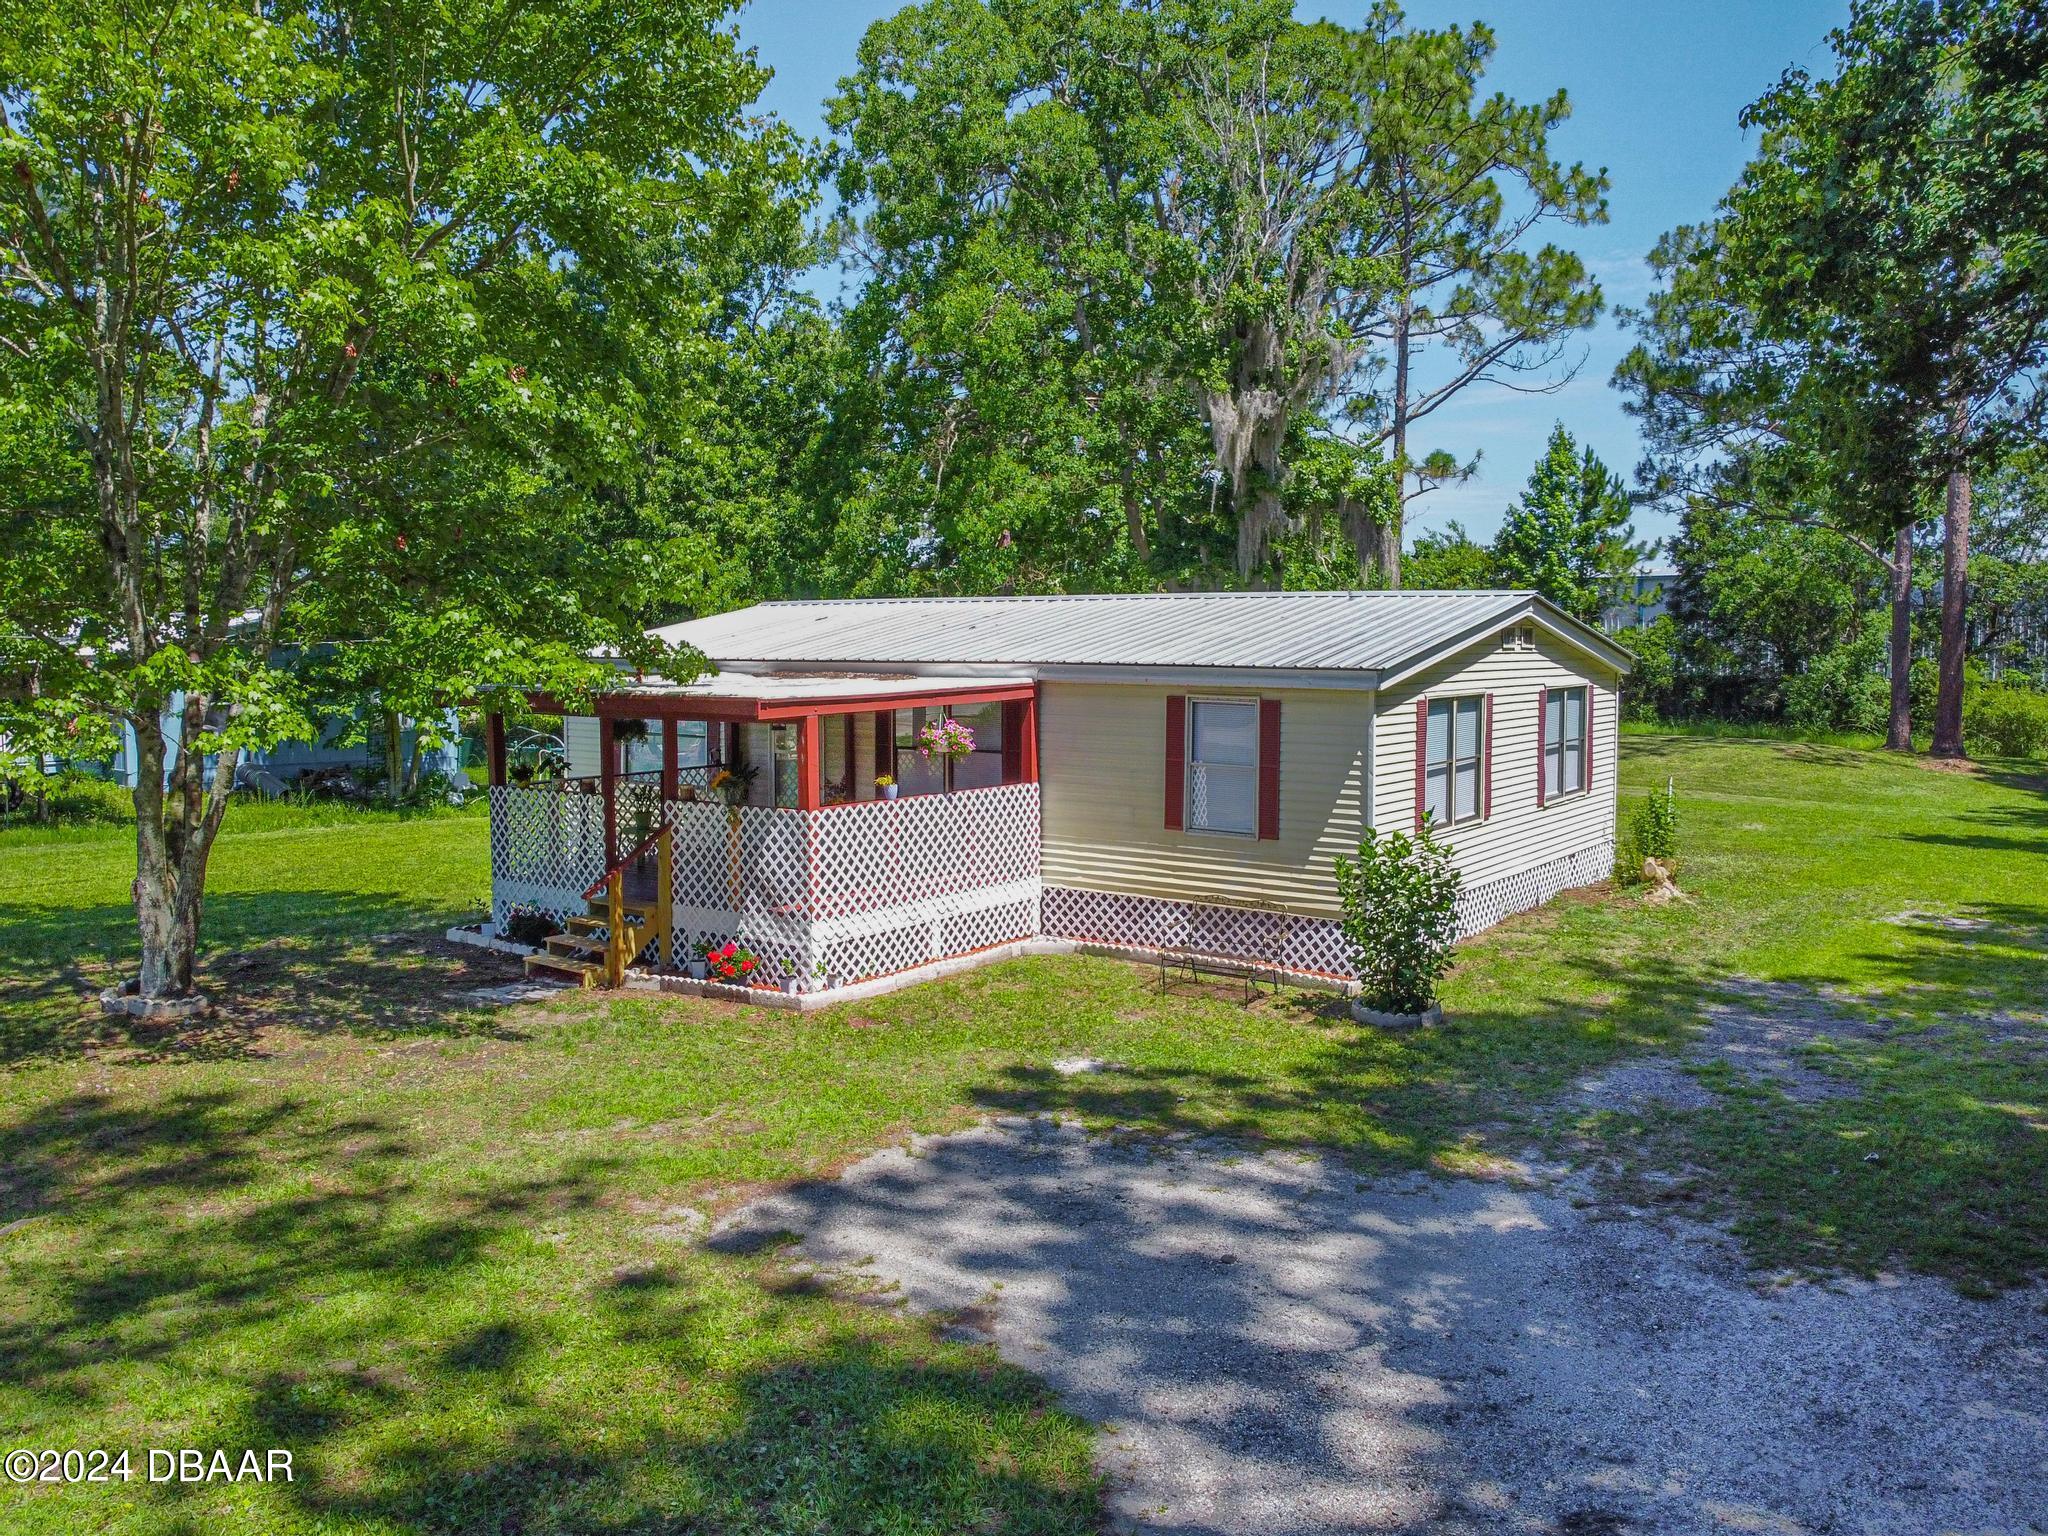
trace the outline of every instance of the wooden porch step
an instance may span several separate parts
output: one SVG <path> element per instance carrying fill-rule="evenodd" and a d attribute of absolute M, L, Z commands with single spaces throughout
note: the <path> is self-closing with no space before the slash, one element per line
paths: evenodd
<path fill-rule="evenodd" d="M 629 919 L 637 919 L 643 922 L 652 921 L 658 910 L 658 903 L 627 900 L 621 902 L 621 911 Z M 589 917 L 573 917 L 567 920 L 571 926 L 587 922 L 602 925 L 608 920 L 608 904 L 601 898 L 592 898 L 589 902 Z"/>
<path fill-rule="evenodd" d="M 529 977 L 538 969 L 575 977 L 582 986 L 598 985 L 603 973 L 602 961 L 583 960 L 549 950 L 545 950 L 524 957 L 524 967 Z"/>
<path fill-rule="evenodd" d="M 572 956 L 601 956 L 606 952 L 607 941 L 586 932 L 570 932 L 553 935 L 544 941 L 544 948 L 550 952 Z"/>
<path fill-rule="evenodd" d="M 570 933 L 586 936 L 607 926 L 607 919 L 601 915 L 571 916 L 566 921 L 566 928 Z"/>

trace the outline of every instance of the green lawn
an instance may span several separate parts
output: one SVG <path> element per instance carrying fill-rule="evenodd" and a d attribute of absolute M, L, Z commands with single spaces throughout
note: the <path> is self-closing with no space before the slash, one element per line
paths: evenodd
<path fill-rule="evenodd" d="M 130 854 L 118 830 L 0 832 L 0 1419 L 9 1445 L 291 1447 L 300 1479 L 289 1487 L 41 1488 L 0 1493 L 0 1532 L 1075 1531 L 1096 1519 L 1088 1432 L 985 1350 L 947 1342 L 876 1298 L 818 1293 L 773 1258 L 711 1258 L 688 1243 L 695 1219 L 773 1181 L 823 1173 L 881 1143 L 1005 1108 L 1054 1108 L 1139 1132 L 1198 1130 L 1340 1147 L 1368 1167 L 1486 1168 L 1535 1143 L 1599 1164 L 1624 1192 L 1644 1170 L 1675 1170 L 1687 1208 L 1733 1220 L 1760 1265 L 1918 1267 L 1980 1288 L 2048 1270 L 2048 1026 L 2041 1017 L 2048 910 L 2048 784 L 2016 768 L 1957 775 L 1834 746 L 1630 735 L 1625 784 L 1678 782 L 1691 904 L 1649 909 L 1628 892 L 1568 898 L 1467 945 L 1448 987 L 1449 1026 L 1400 1041 L 1356 1029 L 1324 999 L 1159 995 L 1147 969 L 1091 959 L 1021 961 L 810 1018 L 669 999 L 584 995 L 514 1011 L 478 1009 L 465 991 L 508 974 L 502 961 L 425 945 L 416 937 L 474 909 L 484 888 L 484 824 L 475 814 L 347 814 L 310 827 L 272 810 L 221 840 L 209 917 L 208 985 L 232 1002 L 219 1022 L 170 1041 L 103 1024 L 80 1001 L 127 950 Z M 1663 1049 L 1731 978 L 1819 987 L 1855 1017 L 1889 1021 L 1820 1061 L 1860 1093 L 1804 1105 L 1726 1079 L 1712 1112 L 1582 1116 L 1556 1107 L 1574 1078 L 1607 1061 Z M 1056 1078 L 1048 1061 L 1081 1052 L 1120 1064 L 1093 1078 Z"/>

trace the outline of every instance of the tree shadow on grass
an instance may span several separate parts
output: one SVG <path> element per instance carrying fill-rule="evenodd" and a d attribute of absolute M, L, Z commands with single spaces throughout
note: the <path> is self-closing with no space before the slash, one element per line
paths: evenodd
<path fill-rule="evenodd" d="M 1186 1064 L 1126 1066 L 1069 1074 L 1035 1064 L 1005 1065 L 971 1092 L 976 1107 L 999 1113 L 1056 1113 L 1152 1135 L 1212 1136 L 1340 1150 L 1367 1161 L 1459 1166 L 1489 1137 L 1527 1133 L 1575 1078 L 1620 1058 L 1677 1042 L 1725 977 L 1708 967 L 1639 957 L 1589 960 L 1573 970 L 1573 990 L 1525 984 L 1458 999 L 1442 1026 L 1410 1032 L 1383 1031 L 1353 1022 L 1344 998 L 1293 992 L 1255 1007 L 1302 1032 L 1308 1048 L 1251 1068 L 1224 1069 L 1190 1058 Z M 1174 1008 L 1175 994 L 1153 992 L 1150 1007 Z"/>
<path fill-rule="evenodd" d="M 850 1531 L 950 1532 L 971 1529 L 1063 1533 L 1095 1527 L 1097 1492 L 1086 1459 L 1089 1428 L 1058 1409 L 1041 1383 L 980 1353 L 938 1346 L 926 1327 L 878 1329 L 855 1308 L 816 1287 L 778 1287 L 760 1324 L 776 1341 L 743 1367 L 726 1375 L 704 1345 L 709 1313 L 701 1276 L 653 1264 L 613 1275 L 590 1292 L 590 1325 L 638 1347 L 631 1388 L 645 1395 L 606 1413 L 606 1432 L 553 1412 L 532 1389 L 532 1341 L 505 1324 L 491 1329 L 489 1362 L 443 1357 L 431 1389 L 465 1394 L 465 1420 L 489 1433 L 413 1439 L 353 1488 L 306 1488 L 296 1500 L 316 1517 L 449 1536 L 485 1531 L 588 1533 Z M 325 1425 L 309 1420 L 291 1393 L 271 1389 L 251 1402 L 249 1433 L 258 1441 L 317 1439 Z M 717 1392 L 724 1411 L 684 1425 L 669 1399 L 699 1391 Z"/>
<path fill-rule="evenodd" d="M 371 1038 L 425 1035 L 508 1035 L 468 994 L 521 976 L 517 958 L 447 944 L 434 929 L 424 928 L 417 908 L 395 900 L 336 892 L 216 896 L 207 906 L 198 984 L 216 1006 L 213 1016 L 181 1026 L 150 1025 L 100 1013 L 96 994 L 129 974 L 113 957 L 132 954 L 133 910 L 109 905 L 72 910 L 0 902 L 0 1065 L 71 1058 L 96 1050 L 119 1049 L 132 1059 L 201 1060 L 261 1055 L 263 1028 L 284 1022 L 317 1033 L 340 1031 Z"/>
<path fill-rule="evenodd" d="M 89 1092 L 52 1100 L 0 1125 L 0 1221 L 8 1260 L 0 1276 L 0 1396 L 21 1435 L 42 1441 L 128 1435 L 141 1444 L 290 1449 L 296 1480 L 266 1487 L 153 1486 L 16 1490 L 35 1529 L 80 1529 L 106 1520 L 110 1498 L 136 1505 L 124 1530 L 261 1532 L 311 1521 L 421 1533 L 886 1530 L 948 1532 L 973 1528 L 996 1511 L 1007 1531 L 1070 1531 L 1094 1524 L 1086 1429 L 1052 1409 L 1030 1379 L 868 1310 L 793 1286 L 764 1297 L 747 1272 L 717 1272 L 706 1259 L 617 1262 L 606 1257 L 609 1202 L 632 1173 L 611 1158 L 578 1158 L 526 1168 L 449 1168 L 410 1124 L 310 1097 L 212 1089 L 135 1102 Z"/>
<path fill-rule="evenodd" d="M 490 1244 L 541 1213 L 588 1209 L 601 1194 L 607 1162 L 586 1158 L 534 1177 L 481 1179 L 420 1209 L 411 1168 L 423 1151 L 404 1128 L 376 1116 L 328 1115 L 296 1097 L 256 1098 L 221 1090 L 168 1094 L 142 1105 L 86 1093 L 49 1101 L 0 1129 L 0 1224 L 51 1222 L 90 1236 L 87 1241 L 14 1247 L 9 1281 L 35 1300 L 31 1314 L 0 1322 L 0 1379 L 27 1388 L 83 1384 L 109 1352 L 128 1365 L 173 1354 L 316 1302 L 326 1291 L 458 1272 L 479 1263 Z M 164 1308 L 177 1312 L 175 1329 L 159 1329 L 149 1319 Z"/>

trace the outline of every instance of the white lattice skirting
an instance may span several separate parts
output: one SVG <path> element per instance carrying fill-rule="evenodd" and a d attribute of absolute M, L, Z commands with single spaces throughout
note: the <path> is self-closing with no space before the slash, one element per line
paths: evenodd
<path fill-rule="evenodd" d="M 1331 919 L 1269 911 L 1047 885 L 1042 893 L 1045 934 L 1109 948 L 1143 952 L 1189 953 L 1266 967 L 1301 976 L 1346 979 L 1355 977 L 1337 923 Z M 1469 937 L 1515 913 L 1541 905 L 1560 892 L 1606 878 L 1612 872 L 1613 844 L 1606 842 L 1465 890 L 1458 901 L 1459 936 Z"/>
<path fill-rule="evenodd" d="M 1348 979 L 1353 974 L 1337 922 L 1324 917 L 1040 884 L 1040 788 L 1021 784 L 808 811 L 677 801 L 665 806 L 672 837 L 673 967 L 685 965 L 701 942 L 735 941 L 759 956 L 758 979 L 775 984 L 793 978 L 803 992 L 880 977 L 1041 934 L 1110 948 L 1191 953 L 1247 962 L 1306 977 Z M 565 917 L 587 909 L 582 894 L 604 871 L 601 801 L 593 796 L 503 786 L 490 791 L 494 921 L 501 923 L 520 905 Z M 1605 841 L 1461 892 L 1457 917 L 1462 938 L 1612 872 L 1613 844 Z M 639 820 L 637 803 L 622 795 L 621 818 Z"/>
<path fill-rule="evenodd" d="M 605 873 L 602 802 L 594 796 L 503 786 L 489 789 L 493 922 L 502 926 L 516 907 L 529 907 L 561 919 L 587 910 L 583 893 Z"/>
<path fill-rule="evenodd" d="M 1560 892 L 1601 881 L 1612 875 L 1615 849 L 1611 840 L 1604 841 L 1511 875 L 1468 888 L 1460 893 L 1457 908 L 1460 938 L 1469 937 L 1491 927 L 1508 916 L 1545 904 Z"/>
<path fill-rule="evenodd" d="M 668 961 L 681 968 L 703 943 L 736 942 L 760 958 L 755 977 L 774 984 L 793 978 L 802 991 L 878 977 L 1037 935 L 1041 931 L 1039 786 L 1018 784 L 955 793 L 830 807 L 813 811 L 676 800 L 665 807 L 671 835 L 674 951 Z M 604 874 L 602 802 L 595 797 L 508 786 L 491 790 L 493 918 L 502 924 L 518 905 L 565 917 L 586 910 L 582 893 Z M 620 784 L 619 825 L 631 829 L 663 805 L 647 786 Z"/>

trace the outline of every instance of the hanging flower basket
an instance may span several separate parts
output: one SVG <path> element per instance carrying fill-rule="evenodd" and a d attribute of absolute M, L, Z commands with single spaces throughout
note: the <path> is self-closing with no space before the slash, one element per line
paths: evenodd
<path fill-rule="evenodd" d="M 971 728 L 955 718 L 946 717 L 927 724 L 917 734 L 917 751 L 928 763 L 934 761 L 957 762 L 969 756 L 975 749 L 975 738 Z"/>

